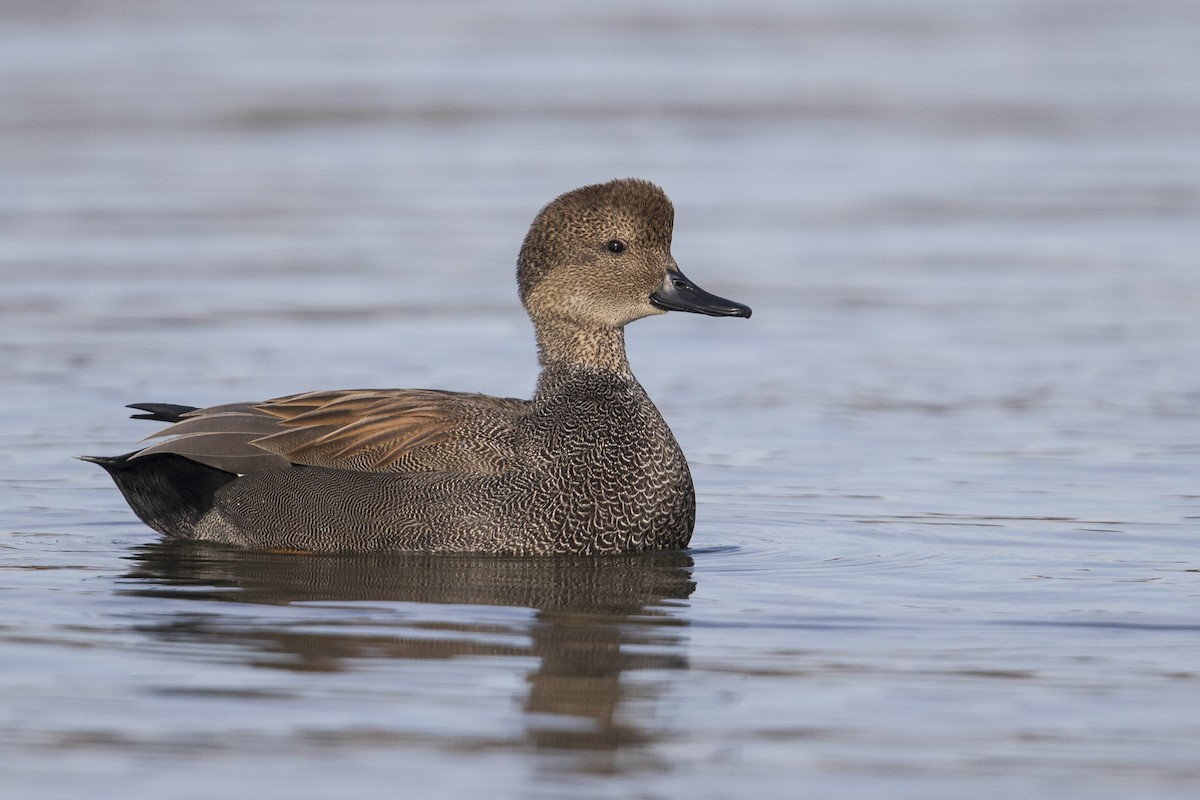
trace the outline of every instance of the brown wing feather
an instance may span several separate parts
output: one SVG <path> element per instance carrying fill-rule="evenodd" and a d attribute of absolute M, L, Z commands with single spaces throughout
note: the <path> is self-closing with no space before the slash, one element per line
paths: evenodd
<path fill-rule="evenodd" d="M 246 434 L 215 431 L 187 434 L 167 440 L 140 450 L 135 457 L 164 453 L 176 454 L 213 467 L 238 474 L 264 469 L 288 466 L 289 462 L 285 457 L 247 446 Z"/>
<path fill-rule="evenodd" d="M 477 468 L 483 463 L 498 464 L 502 458 L 497 443 L 488 441 L 488 432 L 506 428 L 509 419 L 527 406 L 527 401 L 433 390 L 390 390 L 315 391 L 273 399 L 262 403 L 236 403 L 200 409 L 185 414 L 182 420 L 148 437 L 165 439 L 138 453 L 177 453 L 231 472 L 244 472 L 292 463 L 369 471 L 417 469 Z M 443 444 L 450 448 L 434 455 L 415 457 L 413 453 Z"/>
<path fill-rule="evenodd" d="M 254 440 L 255 445 L 298 462 L 320 465 L 355 465 L 372 470 L 384 470 L 413 449 L 440 443 L 460 420 L 463 395 L 429 390 L 382 390 L 376 391 L 316 392 L 276 399 L 257 406 L 258 410 L 276 418 L 281 430 Z"/>

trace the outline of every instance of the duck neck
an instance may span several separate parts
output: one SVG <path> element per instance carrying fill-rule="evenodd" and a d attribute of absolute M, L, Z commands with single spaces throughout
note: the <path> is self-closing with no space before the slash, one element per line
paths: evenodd
<path fill-rule="evenodd" d="M 543 368 L 582 368 L 613 373 L 625 376 L 632 376 L 625 350 L 624 329 L 620 327 L 601 326 L 589 327 L 561 319 L 548 319 L 540 321 L 535 330 L 539 351 L 539 362 Z"/>

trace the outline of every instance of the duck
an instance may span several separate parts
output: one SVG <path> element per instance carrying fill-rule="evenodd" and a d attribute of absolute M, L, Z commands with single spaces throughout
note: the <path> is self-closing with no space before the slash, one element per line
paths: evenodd
<path fill-rule="evenodd" d="M 166 403 L 135 403 L 133 418 L 168 423 L 129 454 L 82 458 L 105 468 L 137 517 L 170 540 L 193 540 L 273 552 L 320 553 L 393 551 L 521 556 L 594 555 L 685 549 L 691 540 L 697 511 L 689 464 L 665 420 L 633 374 L 626 354 L 624 328 L 633 321 L 670 312 L 750 318 L 749 306 L 708 293 L 683 274 L 671 253 L 675 208 L 662 189 L 647 180 L 627 178 L 582 187 L 558 196 L 535 216 L 518 254 L 518 295 L 534 327 L 540 370 L 531 400 L 430 389 L 319 390 L 265 400 L 199 407 Z"/>

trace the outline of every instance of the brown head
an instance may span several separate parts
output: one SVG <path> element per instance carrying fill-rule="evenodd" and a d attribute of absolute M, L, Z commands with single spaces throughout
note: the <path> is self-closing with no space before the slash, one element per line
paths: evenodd
<path fill-rule="evenodd" d="M 670 250 L 674 215 L 672 204 L 663 191 L 650 182 L 637 179 L 622 179 L 585 187 L 563 194 L 544 208 L 534 220 L 520 252 L 518 271 L 519 294 L 535 325 L 552 319 L 585 329 L 620 328 L 631 321 L 670 310 L 690 311 L 718 316 L 751 316 L 749 307 L 708 294 L 692 284 L 680 272 Z"/>

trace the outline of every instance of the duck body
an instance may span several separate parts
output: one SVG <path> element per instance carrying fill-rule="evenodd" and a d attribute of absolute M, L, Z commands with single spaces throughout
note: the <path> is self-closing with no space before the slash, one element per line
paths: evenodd
<path fill-rule="evenodd" d="M 677 270 L 669 251 L 673 212 L 664 194 L 650 183 L 631 179 L 586 187 L 558 198 L 536 217 L 518 262 L 518 282 L 537 335 L 542 369 L 532 400 L 410 389 L 314 392 L 258 403 L 239 403 L 203 409 L 161 404 L 139 404 L 140 417 L 173 423 L 152 437 L 163 440 L 123 456 L 88 458 L 106 468 L 139 518 L 166 535 L 270 550 L 479 552 L 520 555 L 595 554 L 685 548 L 695 523 L 695 496 L 687 461 L 664 419 L 631 372 L 624 351 L 624 324 L 638 318 L 677 309 L 721 316 L 750 316 L 749 308 L 700 291 Z"/>

